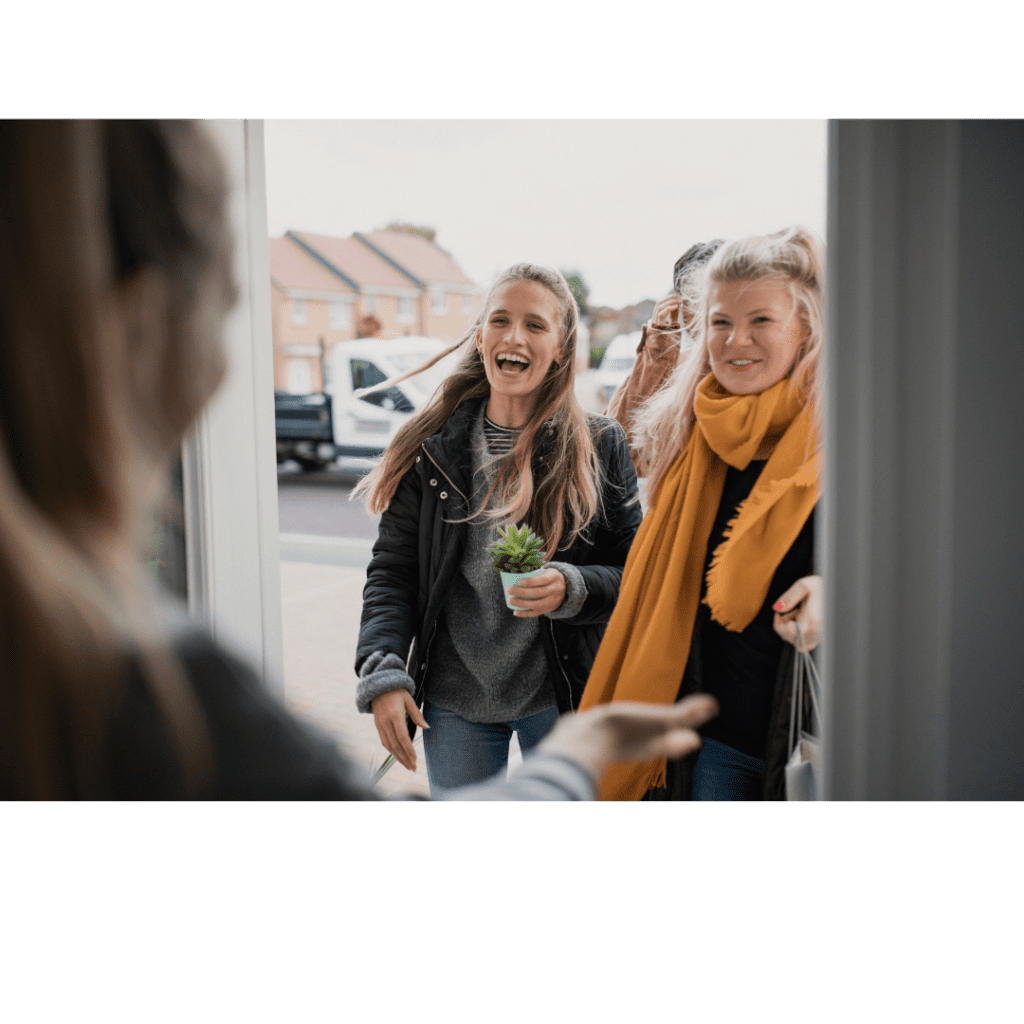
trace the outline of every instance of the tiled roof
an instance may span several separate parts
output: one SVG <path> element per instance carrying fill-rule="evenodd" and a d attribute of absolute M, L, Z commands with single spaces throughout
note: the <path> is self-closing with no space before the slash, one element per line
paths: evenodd
<path fill-rule="evenodd" d="M 351 293 L 351 287 L 303 250 L 298 244 L 286 237 L 270 239 L 270 267 L 271 279 L 285 289 L 328 291 Z"/>
<path fill-rule="evenodd" d="M 444 283 L 471 286 L 476 285 L 456 264 L 453 259 L 437 245 L 420 236 L 403 232 L 382 230 L 362 234 L 370 243 L 425 283 Z"/>
<path fill-rule="evenodd" d="M 372 286 L 415 288 L 414 282 L 392 266 L 383 258 L 353 237 L 345 238 L 296 231 L 291 233 L 321 254 L 344 274 L 363 287 Z"/>

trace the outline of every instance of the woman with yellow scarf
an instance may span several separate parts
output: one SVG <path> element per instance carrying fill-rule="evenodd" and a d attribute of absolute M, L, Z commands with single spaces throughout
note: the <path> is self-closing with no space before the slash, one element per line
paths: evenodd
<path fill-rule="evenodd" d="M 704 728 L 701 753 L 677 764 L 660 761 L 613 765 L 602 778 L 601 797 L 610 800 L 783 798 L 792 668 L 798 621 L 809 649 L 817 645 L 821 630 L 822 580 L 814 574 L 814 509 L 821 491 L 820 432 L 824 254 L 822 243 L 806 229 L 795 227 L 770 235 L 745 238 L 720 246 L 695 283 L 694 345 L 665 384 L 636 414 L 632 439 L 646 470 L 651 507 L 637 534 L 624 571 L 619 598 L 589 678 L 580 709 L 622 699 L 666 704 L 698 689 L 715 695 L 722 713 Z"/>

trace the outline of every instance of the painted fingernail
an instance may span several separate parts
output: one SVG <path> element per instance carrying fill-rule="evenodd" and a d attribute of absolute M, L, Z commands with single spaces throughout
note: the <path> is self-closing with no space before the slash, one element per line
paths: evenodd
<path fill-rule="evenodd" d="M 773 610 L 781 612 L 784 608 L 783 602 L 780 600 L 773 605 Z"/>

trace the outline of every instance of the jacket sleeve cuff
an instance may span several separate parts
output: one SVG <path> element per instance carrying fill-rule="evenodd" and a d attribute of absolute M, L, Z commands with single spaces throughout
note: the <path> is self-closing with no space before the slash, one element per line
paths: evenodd
<path fill-rule="evenodd" d="M 371 703 L 377 696 L 395 689 L 404 688 L 413 696 L 415 695 L 415 683 L 405 670 L 405 663 L 397 654 L 378 651 L 366 658 L 360 672 L 360 680 L 357 686 L 356 697 L 356 709 L 362 713 L 372 713 Z"/>
<path fill-rule="evenodd" d="M 586 585 L 583 575 L 577 567 L 568 563 L 556 562 L 548 562 L 544 568 L 555 568 L 562 574 L 566 582 L 566 595 L 561 605 L 553 611 L 548 613 L 548 618 L 559 619 L 569 619 L 577 615 L 582 608 L 588 594 Z"/>

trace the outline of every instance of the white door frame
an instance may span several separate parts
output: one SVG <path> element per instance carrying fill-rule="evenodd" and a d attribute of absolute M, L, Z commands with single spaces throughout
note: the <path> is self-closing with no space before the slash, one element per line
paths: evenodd
<path fill-rule="evenodd" d="M 1020 705 L 1019 609 L 1024 606 L 1024 574 L 1014 560 L 1022 548 L 1018 523 L 1024 519 L 1024 417 L 1010 385 L 1024 375 L 1015 292 L 988 286 L 1024 269 L 1016 235 L 1024 194 L 1014 162 L 1024 153 L 1024 133 L 1018 123 L 926 122 L 832 122 L 829 146 L 829 310 L 827 473 L 819 551 L 827 588 L 823 669 L 827 692 L 825 794 L 834 799 L 1020 798 L 1024 783 L 1005 781 L 1005 766 L 1024 758 L 1024 714 Z M 240 648 L 280 693 L 283 679 L 269 267 L 262 121 L 211 121 L 235 183 L 230 212 L 237 240 L 236 274 L 242 297 L 225 330 L 230 366 L 227 382 L 184 445 L 183 466 L 190 605 L 221 640 Z M 976 352 L 1014 371 L 993 376 Z M 999 393 L 998 417 L 986 415 L 994 393 Z M 982 472 L 996 454 L 1000 473 Z"/>
<path fill-rule="evenodd" d="M 241 297 L 225 326 L 224 338 L 229 364 L 226 381 L 183 444 L 183 483 L 189 608 L 221 642 L 235 649 L 261 670 L 270 689 L 283 694 L 283 669 L 271 316 L 263 122 L 258 120 L 222 120 L 207 122 L 221 149 L 233 184 L 230 213 L 236 244 L 234 273 Z"/>

